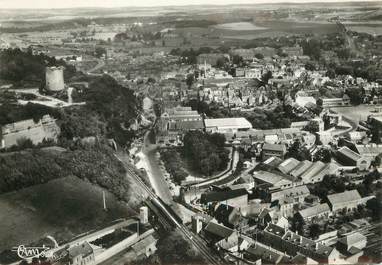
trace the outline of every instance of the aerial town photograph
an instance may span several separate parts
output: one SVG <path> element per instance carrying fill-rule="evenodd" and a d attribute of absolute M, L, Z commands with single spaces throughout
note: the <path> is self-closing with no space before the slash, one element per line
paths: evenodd
<path fill-rule="evenodd" d="M 382 1 L 347 0 L 16 0 L 0 0 L 0 265 L 249 265 L 382 264 Z"/>

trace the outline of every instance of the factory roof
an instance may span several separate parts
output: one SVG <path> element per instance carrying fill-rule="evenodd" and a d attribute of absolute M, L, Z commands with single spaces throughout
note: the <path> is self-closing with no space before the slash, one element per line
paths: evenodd
<path fill-rule="evenodd" d="M 345 146 L 344 146 L 340 148 L 337 152 L 341 154 L 354 161 L 358 161 L 361 157 L 361 156 L 352 150 Z"/>
<path fill-rule="evenodd" d="M 292 183 L 292 181 L 280 175 L 265 171 L 255 171 L 253 174 L 254 178 L 255 178 L 263 182 L 268 183 L 274 186 L 279 185 L 283 185 Z"/>
<path fill-rule="evenodd" d="M 278 166 L 278 171 L 279 169 L 282 173 L 286 174 L 293 170 L 300 162 L 294 158 L 288 158 L 280 164 Z"/>
<path fill-rule="evenodd" d="M 324 163 L 320 161 L 316 161 L 318 162 L 314 162 L 306 171 L 305 170 L 301 176 L 300 174 L 301 179 L 305 180 L 309 180 L 312 178 L 327 167 L 328 166 Z"/>
<path fill-rule="evenodd" d="M 196 120 L 190 121 L 186 120 L 186 121 L 181 120 L 177 120 L 177 121 L 169 123 L 169 130 L 195 130 L 204 129 L 204 124 L 202 120 Z"/>
<path fill-rule="evenodd" d="M 312 163 L 311 161 L 305 160 L 306 161 L 301 161 L 291 172 L 290 170 L 290 175 L 294 176 L 295 177 L 300 177 L 310 166 L 311 168 Z"/>
<path fill-rule="evenodd" d="M 262 163 L 265 164 L 271 167 L 275 168 L 281 164 L 282 163 L 282 159 L 273 156 L 269 158 Z"/>
<path fill-rule="evenodd" d="M 223 127 L 242 128 L 252 128 L 252 126 L 250 122 L 246 119 L 242 117 L 238 117 L 236 118 L 227 118 L 209 119 L 205 119 L 205 123 L 206 127 Z"/>

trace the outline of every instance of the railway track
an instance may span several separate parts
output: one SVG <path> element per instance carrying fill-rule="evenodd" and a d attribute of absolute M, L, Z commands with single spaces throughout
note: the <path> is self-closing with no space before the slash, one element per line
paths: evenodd
<path fill-rule="evenodd" d="M 214 265 L 218 265 L 227 264 L 227 262 L 220 257 L 214 250 L 209 248 L 204 240 L 200 236 L 195 234 L 191 231 L 184 225 L 168 210 L 166 206 L 162 201 L 143 181 L 123 160 L 116 156 L 119 161 L 123 163 L 125 167 L 127 172 L 147 193 L 150 199 L 149 206 L 154 212 L 157 216 L 161 224 L 166 227 L 173 227 L 184 235 L 188 239 L 190 240 L 195 247 L 203 256 L 207 262 Z"/>

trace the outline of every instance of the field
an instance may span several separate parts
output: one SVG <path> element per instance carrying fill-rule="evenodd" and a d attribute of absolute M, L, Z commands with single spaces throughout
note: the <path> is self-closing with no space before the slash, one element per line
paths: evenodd
<path fill-rule="evenodd" d="M 368 116 L 374 113 L 375 109 L 378 107 L 382 107 L 382 106 L 370 105 L 358 105 L 360 106 L 343 107 L 339 107 L 331 108 L 331 110 L 332 110 L 347 117 L 356 122 L 363 121 L 367 120 L 367 116 Z"/>
<path fill-rule="evenodd" d="M 135 211 L 123 203 L 118 202 L 112 194 L 105 192 L 106 198 L 107 211 L 103 211 L 102 189 L 88 182 L 85 182 L 75 177 L 60 178 L 41 185 L 38 185 L 21 190 L 0 195 L 0 254 L 3 250 L 11 248 L 20 244 L 29 244 L 49 235 L 53 236 L 59 243 L 67 241 L 77 235 L 99 227 L 102 227 L 119 218 L 126 218 L 130 216 L 135 215 Z"/>

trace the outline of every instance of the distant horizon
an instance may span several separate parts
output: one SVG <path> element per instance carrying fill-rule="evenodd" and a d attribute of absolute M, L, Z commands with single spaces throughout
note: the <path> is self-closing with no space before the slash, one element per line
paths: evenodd
<path fill-rule="evenodd" d="M 207 2 L 204 0 L 126 0 L 68 0 L 64 1 L 58 0 L 0 0 L 0 10 L 15 9 L 29 10 L 48 9 L 60 9 L 83 8 L 83 9 L 90 8 L 127 8 L 129 7 L 134 8 L 163 7 L 210 6 L 242 5 L 271 4 L 297 4 L 318 3 L 316 4 L 325 3 L 337 4 L 350 3 L 375 3 L 382 2 L 381 0 L 321 0 L 323 1 L 315 0 L 311 1 L 307 0 L 231 0 L 208 0 Z"/>

